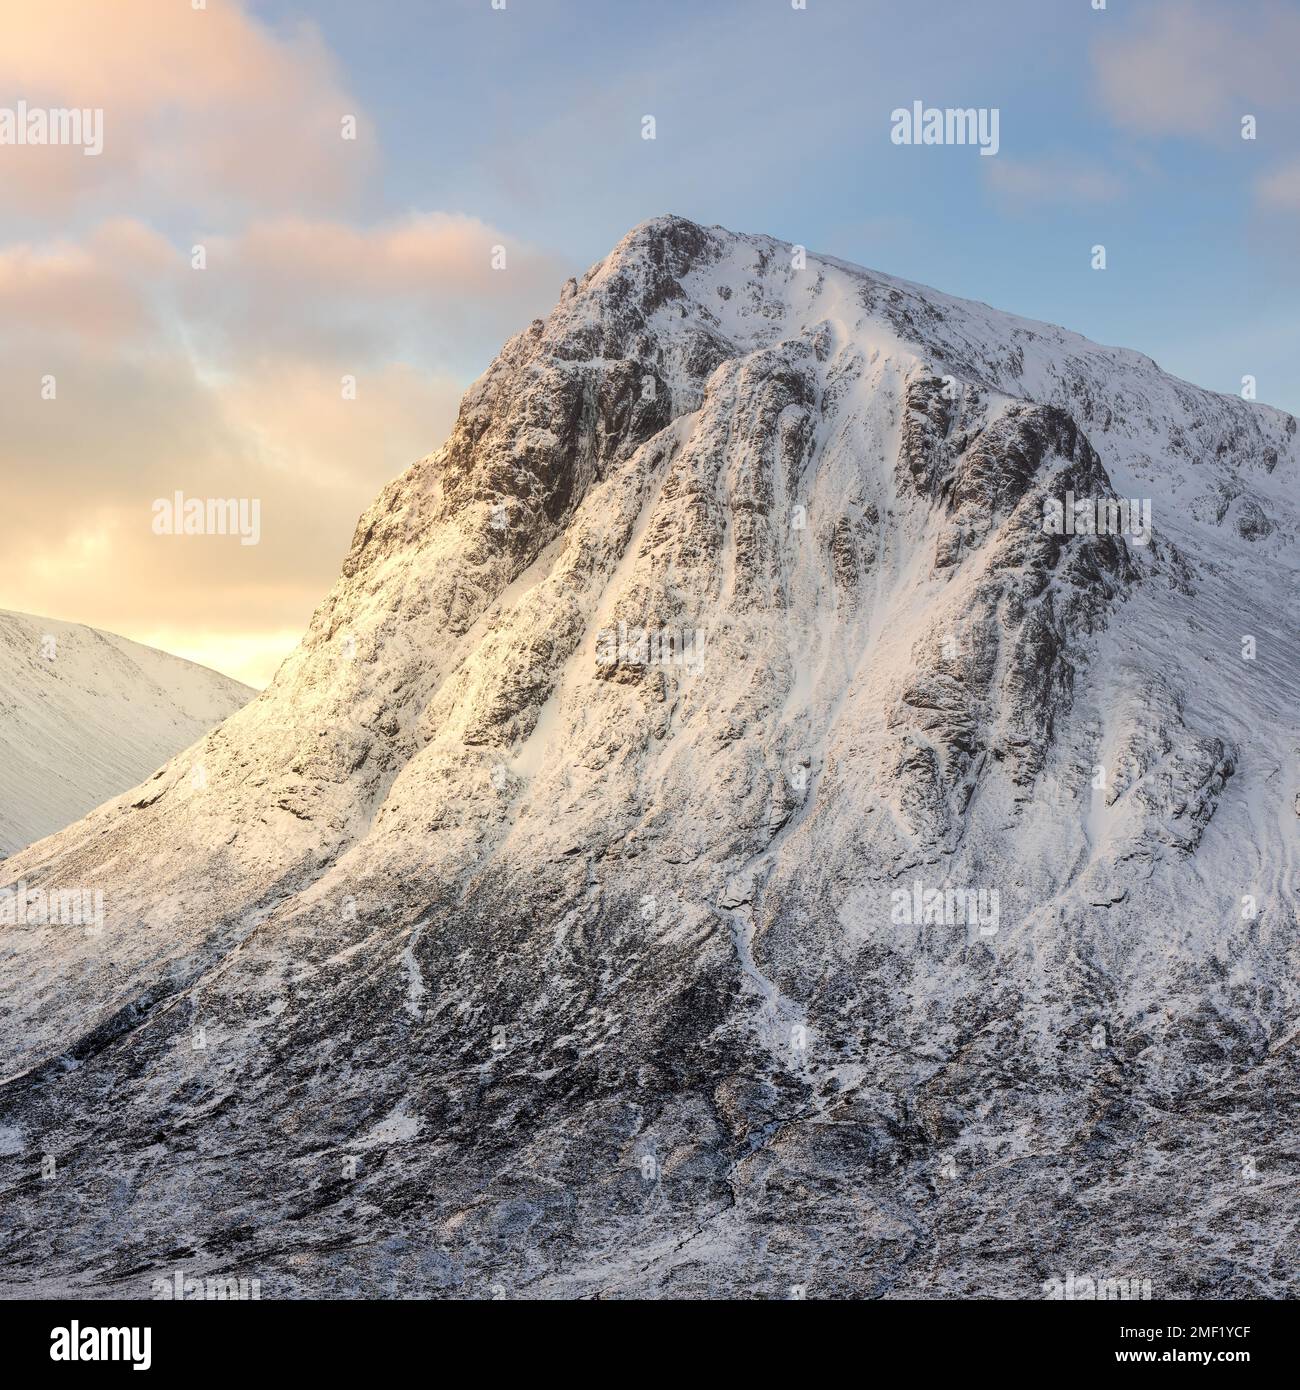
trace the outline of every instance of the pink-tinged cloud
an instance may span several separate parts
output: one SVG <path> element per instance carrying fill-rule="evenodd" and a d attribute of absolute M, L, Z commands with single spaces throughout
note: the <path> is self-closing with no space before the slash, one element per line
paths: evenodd
<path fill-rule="evenodd" d="M 182 0 L 49 0 L 7 7 L 0 47 L 0 106 L 71 107 L 103 111 L 103 151 L 93 158 L 75 147 L 0 145 L 0 177 L 8 205 L 34 217 L 54 217 L 81 203 L 143 198 L 152 206 L 178 206 L 224 213 L 242 209 L 324 211 L 353 207 L 376 158 L 373 129 L 342 81 L 337 65 L 311 24 L 275 33 L 232 0 L 196 10 Z M 343 139 L 343 118 L 357 117 L 357 139 Z"/>
<path fill-rule="evenodd" d="M 226 340 L 211 347 L 214 352 L 301 351 L 342 365 L 381 350 L 433 355 L 493 352 L 501 341 L 554 302 L 571 265 L 473 217 L 437 212 L 416 214 L 366 228 L 318 219 L 281 219 L 257 222 L 234 238 L 214 238 L 208 245 L 208 271 L 187 278 L 187 304 Z"/>
<path fill-rule="evenodd" d="M 1256 184 L 1257 202 L 1266 207 L 1291 211 L 1300 211 L 1300 160 L 1273 171 L 1259 179 Z"/>
<path fill-rule="evenodd" d="M 1139 134 L 1197 137 L 1217 142 L 1240 138 L 1240 117 L 1297 106 L 1300 94 L 1294 75 L 1295 56 L 1300 50 L 1300 12 L 1279 3 L 1246 8 L 1203 0 L 1168 0 L 1144 12 L 1137 24 L 1114 23 L 1095 43 L 1092 53 L 1098 96 L 1114 122 Z"/>
<path fill-rule="evenodd" d="M 43 244 L 21 243 L 0 248 L 0 319 L 8 331 L 52 336 L 62 334 L 119 344 L 155 331 L 155 316 L 144 287 L 174 274 L 179 263 L 176 251 L 163 238 L 138 222 L 123 219 L 102 224 L 81 244 L 63 240 Z"/>

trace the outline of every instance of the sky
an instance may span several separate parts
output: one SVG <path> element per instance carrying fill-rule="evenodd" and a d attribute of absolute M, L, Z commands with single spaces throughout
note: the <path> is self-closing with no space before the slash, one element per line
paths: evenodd
<path fill-rule="evenodd" d="M 1260 400 L 1300 412 L 1300 81 L 1300 3 L 1266 0 L 934 0 L 923 6 L 852 0 L 314 0 L 7 0 L 0 56 L 0 121 L 20 104 L 102 111 L 102 148 L 0 143 L 0 472 L 9 542 L 0 575 L 0 606 L 106 628 L 264 686 L 334 581 L 359 516 L 385 482 L 444 440 L 462 393 L 507 338 L 553 305 L 565 279 L 600 259 L 634 224 L 664 211 L 784 240 L 1148 353 L 1173 374 L 1230 393 L 1253 375 Z M 998 110 L 999 149 L 894 144 L 892 113 L 913 103 Z M 259 499 L 260 539 L 155 534 L 155 501 L 183 496 Z M 1093 246 L 1106 246 L 1106 270 L 1093 270 Z"/>

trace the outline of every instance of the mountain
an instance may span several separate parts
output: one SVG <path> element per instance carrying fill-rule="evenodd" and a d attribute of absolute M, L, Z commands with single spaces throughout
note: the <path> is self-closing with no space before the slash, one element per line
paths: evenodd
<path fill-rule="evenodd" d="M 89 627 L 0 610 L 0 858 L 66 826 L 96 806 L 131 787 L 251 699 L 256 692 L 222 675 L 174 656 Z"/>
<path fill-rule="evenodd" d="M 264 1296 L 1043 1297 L 1048 1290 L 1133 1279 L 1159 1297 L 1295 1296 L 1297 1045 L 1300 1005 L 1295 939 L 1297 446 L 1294 417 L 1169 378 L 1148 358 L 782 244 L 666 216 L 640 225 L 512 341 L 466 394 L 449 440 L 389 485 L 361 520 L 338 582 L 269 689 L 128 795 L 4 863 L 3 885 L 102 892 L 102 929 L 36 923 L 2 928 L 0 1259 L 9 1288 L 145 1298 L 157 1276 L 259 1277 Z M 1081 534 L 1078 508 L 1121 500 L 1127 533 Z"/>

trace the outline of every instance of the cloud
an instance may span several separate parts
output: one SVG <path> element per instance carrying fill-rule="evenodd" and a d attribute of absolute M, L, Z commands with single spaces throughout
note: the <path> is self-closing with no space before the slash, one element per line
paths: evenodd
<path fill-rule="evenodd" d="M 1117 26 L 1095 42 L 1092 54 L 1098 96 L 1114 123 L 1136 133 L 1155 136 L 1186 136 L 1221 142 L 1240 138 L 1240 117 L 1297 106 L 1300 96 L 1294 78 L 1294 56 L 1300 49 L 1300 12 L 1283 4 L 1266 4 L 1246 10 L 1199 0 L 1166 0 L 1145 13 L 1136 26 Z"/>
<path fill-rule="evenodd" d="M 0 145 L 0 177 L 9 207 L 36 218 L 55 218 L 82 204 L 108 208 L 128 196 L 153 208 L 167 206 L 228 212 L 238 209 L 328 211 L 353 207 L 375 165 L 376 147 L 370 122 L 342 81 L 338 68 L 313 26 L 305 23 L 277 33 L 226 0 L 198 10 L 179 0 L 61 0 L 57 3 L 9 7 L 0 48 L 0 91 L 11 108 L 21 98 L 31 107 L 71 107 L 103 111 L 103 152 L 95 158 L 69 147 Z M 344 140 L 342 121 L 347 114 L 357 118 L 357 139 Z"/>
<path fill-rule="evenodd" d="M 116 343 L 154 331 L 154 318 L 141 287 L 175 268 L 175 253 L 165 240 L 137 221 L 117 220 L 101 224 L 84 243 L 63 240 L 42 244 L 27 242 L 0 247 L 0 322 L 48 337 L 63 335 Z"/>
<path fill-rule="evenodd" d="M 256 222 L 233 238 L 217 238 L 208 245 L 208 271 L 187 278 L 191 302 L 203 301 L 205 322 L 226 341 L 212 351 L 244 352 L 256 345 L 275 351 L 306 351 L 339 364 L 340 369 L 375 351 L 439 356 L 440 360 L 485 358 L 529 319 L 520 315 L 551 306 L 572 266 L 475 218 L 438 212 L 414 214 L 365 229 L 334 221 L 289 218 Z M 494 248 L 504 248 L 504 269 L 493 269 Z"/>
<path fill-rule="evenodd" d="M 386 481 L 446 438 L 466 379 L 485 367 L 500 339 L 552 305 L 568 270 L 521 241 L 475 219 L 434 213 L 360 229 L 331 221 L 267 221 L 212 244 L 208 270 L 192 269 L 190 247 L 176 247 L 144 224 L 122 218 L 102 224 L 81 239 L 0 247 L 0 419 L 0 460 L 11 544 L 0 577 L 0 606 L 82 621 L 184 652 L 259 685 L 268 678 L 334 580 L 357 519 Z M 258 498 L 263 536 L 256 547 L 223 537 L 158 537 L 151 532 L 152 502 L 180 490 L 188 496 Z M 455 321 L 474 314 L 493 339 L 476 359 L 457 356 Z M 493 245 L 508 247 L 507 270 L 489 269 Z M 356 400 L 343 397 L 342 373 L 356 377 Z M 54 400 L 41 396 L 45 377 L 55 380 Z"/>
<path fill-rule="evenodd" d="M 1022 203 L 1082 204 L 1112 201 L 1122 195 L 1125 185 L 1120 177 L 1098 165 L 1073 163 L 1069 158 L 1032 162 L 1003 158 L 987 161 L 986 178 L 993 189 L 1011 201 Z"/>
<path fill-rule="evenodd" d="M 1260 178 L 1255 185 L 1256 196 L 1259 203 L 1265 207 L 1287 210 L 1300 210 L 1300 160 L 1282 167 Z"/>

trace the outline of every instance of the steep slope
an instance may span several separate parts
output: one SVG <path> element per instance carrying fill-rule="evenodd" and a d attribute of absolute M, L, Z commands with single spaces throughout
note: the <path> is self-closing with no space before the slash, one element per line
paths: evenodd
<path fill-rule="evenodd" d="M 132 786 L 254 697 L 254 691 L 220 674 L 171 655 L 89 627 L 0 610 L 0 858 L 70 824 L 96 806 Z"/>
<path fill-rule="evenodd" d="M 362 520 L 339 582 L 270 690 L 137 790 L 6 864 L 0 881 L 103 889 L 107 929 L 0 928 L 4 984 L 1 1197 L 12 1217 L 0 1253 L 10 1279 L 140 1295 L 164 1266 L 259 1275 L 268 1293 L 755 1294 L 1036 1296 L 1053 1276 L 1151 1277 L 1162 1295 L 1295 1292 L 1296 1152 L 1275 1117 L 1296 1094 L 1295 843 L 1297 661 L 1286 626 L 1296 590 L 1296 421 L 1165 377 L 1148 359 L 821 257 L 798 261 L 781 243 L 663 217 L 639 227 L 506 348 L 467 395 L 449 441 L 390 485 Z M 1043 517 L 1066 497 L 1150 499 L 1150 534 L 1056 534 Z M 84 1219 L 57 1222 L 71 1188 Z"/>

